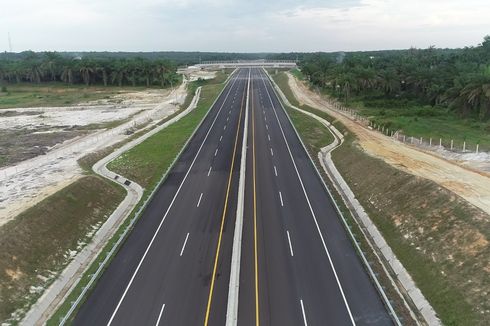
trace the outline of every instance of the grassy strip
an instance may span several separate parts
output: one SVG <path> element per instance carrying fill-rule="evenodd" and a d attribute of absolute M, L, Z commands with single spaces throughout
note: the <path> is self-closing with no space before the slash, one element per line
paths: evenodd
<path fill-rule="evenodd" d="M 490 289 L 490 284 L 488 259 L 482 257 L 490 257 L 490 248 L 488 244 L 490 236 L 490 220 L 488 216 L 452 193 L 432 182 L 401 171 L 380 160 L 367 155 L 357 144 L 354 136 L 341 124 L 330 117 L 324 112 L 304 106 L 302 108 L 327 119 L 346 135 L 344 144 L 332 153 L 332 157 L 337 167 L 392 249 L 446 325 L 487 325 L 490 321 L 490 304 L 486 297 Z M 319 147 L 307 144 L 315 144 L 315 136 L 309 129 L 298 124 L 297 128 L 315 159 Z M 274 76 L 291 102 L 297 104 L 285 78 Z M 358 233 L 355 238 L 363 240 Z"/>
<path fill-rule="evenodd" d="M 482 259 L 490 256 L 490 252 L 487 242 L 490 237 L 488 216 L 447 190 L 430 181 L 403 172 L 378 159 L 371 157 L 359 148 L 353 137 L 348 137 L 343 146 L 333 152 L 332 157 L 337 167 L 398 258 L 410 274 L 424 295 L 429 301 L 445 325 L 487 325 L 490 321 L 489 314 L 483 315 L 489 308 L 489 303 L 485 294 L 490 288 L 488 274 L 483 270 L 489 266 Z"/>
<path fill-rule="evenodd" d="M 115 95 L 132 91 L 139 91 L 147 89 L 146 87 L 125 87 L 123 88 L 111 86 L 104 87 L 100 86 L 68 85 L 63 83 L 35 84 L 28 84 L 22 83 L 20 84 L 12 84 L 7 86 L 7 92 L 0 92 L 0 109 L 24 107 L 55 106 L 62 106 L 71 105 L 83 102 L 102 99 L 109 100 Z"/>
<path fill-rule="evenodd" d="M 462 149 L 464 140 L 466 143 L 466 149 L 474 151 L 476 148 L 476 144 L 480 144 L 480 151 L 490 151 L 490 121 L 481 121 L 471 118 L 463 118 L 451 110 L 437 106 L 423 105 L 419 103 L 416 99 L 412 100 L 388 99 L 384 98 L 384 94 L 377 94 L 379 95 L 357 96 L 352 95 L 348 100 L 343 99 L 337 99 L 348 107 L 356 109 L 358 113 L 368 118 L 375 123 L 391 130 L 398 130 L 408 136 L 412 136 L 418 138 L 422 137 L 426 140 L 432 138 L 437 145 L 441 137 L 444 146 L 449 147 L 452 139 L 454 140 L 454 146 L 460 150 Z M 322 90 L 323 93 L 331 97 L 336 97 L 336 94 L 329 90 Z"/>
<path fill-rule="evenodd" d="M 128 226 L 132 217 L 134 217 L 157 183 L 162 174 L 169 168 L 171 163 L 193 131 L 199 122 L 209 110 L 212 103 L 224 86 L 224 84 L 215 84 L 222 79 L 214 80 L 193 82 L 191 87 L 203 86 L 201 93 L 201 98 L 196 108 L 182 119 L 149 138 L 129 151 L 130 154 L 121 159 L 127 163 L 138 168 L 137 174 L 142 180 L 146 180 L 147 184 L 143 198 L 131 214 L 129 218 L 124 221 L 115 234 L 107 243 L 101 253 L 83 275 L 74 290 L 70 293 L 65 301 L 57 310 L 48 321 L 46 325 L 57 325 L 62 318 L 66 315 L 71 306 L 73 301 L 79 296 L 83 289 L 97 269 L 99 265 L 105 258 L 119 238 Z M 154 163 L 159 169 L 153 168 L 149 171 L 142 171 L 143 166 L 147 166 L 151 159 L 155 159 Z M 122 160 L 115 164 L 126 171 L 122 166 Z M 167 152 L 163 156 L 161 155 L 163 146 Z M 177 146 L 171 142 L 179 142 L 181 147 Z M 139 158 L 136 153 L 144 156 Z M 155 146 L 153 149 L 149 144 Z M 159 152 L 161 156 L 157 156 Z M 172 134 L 178 134 L 178 136 Z"/>
<path fill-rule="evenodd" d="M 14 324 L 18 323 L 17 316 L 22 316 L 39 297 L 44 289 L 50 285 L 71 259 L 71 253 L 79 250 L 84 244 L 88 242 L 91 235 L 105 220 L 117 206 L 124 197 L 124 192 L 122 188 L 102 178 L 94 176 L 87 176 L 82 178 L 30 208 L 0 228 L 0 321 Z"/>
<path fill-rule="evenodd" d="M 290 71 L 297 79 L 301 80 L 305 80 L 305 76 L 303 74 L 300 69 L 295 68 Z"/>
<path fill-rule="evenodd" d="M 113 171 L 135 181 L 145 188 L 151 189 L 157 182 L 160 178 L 162 173 L 169 165 L 187 140 L 214 100 L 215 96 L 222 88 L 222 84 L 215 84 L 202 87 L 202 98 L 197 108 L 190 113 L 183 119 L 177 123 L 169 126 L 163 131 L 154 135 L 139 145 L 128 151 L 116 159 L 109 163 L 108 168 Z"/>

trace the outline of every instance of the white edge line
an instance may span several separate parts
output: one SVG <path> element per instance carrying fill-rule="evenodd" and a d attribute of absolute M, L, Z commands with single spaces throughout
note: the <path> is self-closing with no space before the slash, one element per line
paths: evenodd
<path fill-rule="evenodd" d="M 291 256 L 293 257 L 294 256 L 291 240 L 290 235 L 288 230 L 286 231 L 289 244 L 290 252 Z"/>
<path fill-rule="evenodd" d="M 185 249 L 185 247 L 189 237 L 189 233 L 187 233 L 186 237 L 181 250 L 180 255 L 181 256 L 182 256 Z"/>
<path fill-rule="evenodd" d="M 197 203 L 197 206 L 195 207 L 199 207 L 200 206 L 201 198 L 202 200 L 203 193 L 201 193 L 199 197 L 199 199 Z"/>
<path fill-rule="evenodd" d="M 109 253 L 99 266 L 95 273 L 93 274 L 86 287 L 82 291 L 63 318 L 60 322 L 60 326 L 64 326 L 68 318 L 72 315 L 74 310 L 79 304 L 82 299 L 86 294 L 89 288 L 94 284 L 95 280 L 107 263 L 112 255 L 119 246 L 125 236 L 129 233 L 127 227 L 121 235 L 112 248 Z M 175 166 L 176 162 L 187 147 L 191 140 L 194 136 L 209 114 L 209 109 L 196 127 L 193 132 L 167 169 L 158 182 L 157 186 L 152 191 L 143 204 L 132 219 L 130 220 L 129 227 L 131 227 L 146 207 L 147 203 L 152 200 L 157 189 L 166 179 L 170 170 Z M 218 99 L 224 92 L 227 86 L 225 85 L 216 98 L 211 106 L 214 106 Z M 236 68 L 227 78 L 224 83 L 225 84 L 231 79 L 238 69 Z M 202 87 L 200 86 L 196 89 L 196 94 L 200 92 Z M 193 100 L 190 105 L 198 102 Z M 173 122 L 179 121 L 177 120 Z"/>
<path fill-rule="evenodd" d="M 108 326 L 112 323 L 116 314 L 136 276 L 151 247 L 167 216 L 170 210 L 189 174 L 200 153 L 202 148 L 208 137 L 216 121 L 219 116 L 224 105 L 230 93 L 238 78 L 235 78 L 226 95 L 224 100 L 220 107 L 199 148 L 184 177 L 166 211 L 146 249 L 136 268 L 117 305 L 107 325 Z M 221 92 L 217 98 L 217 99 L 221 96 Z M 214 106 L 214 102 L 210 109 Z"/>
<path fill-rule="evenodd" d="M 402 325 L 393 307 L 386 294 L 373 271 L 359 245 L 355 240 L 354 236 L 348 225 L 346 220 L 339 207 L 336 201 L 332 199 L 332 202 L 336 209 L 337 213 L 340 217 L 343 223 L 345 228 L 353 241 L 355 247 L 369 273 L 371 278 L 374 282 L 376 286 L 378 291 L 381 295 L 383 299 L 385 306 L 387 306 L 392 318 L 394 319 L 395 324 L 400 326 Z M 311 157 L 308 153 L 310 159 L 316 172 L 322 183 L 324 188 L 330 196 L 332 198 L 333 198 L 332 194 L 322 177 L 316 165 L 315 166 Z M 299 134 L 286 111 L 285 110 L 282 101 L 284 94 L 282 94 L 280 103 L 295 131 L 295 133 L 302 144 L 303 147 L 306 151 L 306 147 L 301 138 Z M 279 98 L 280 91 L 281 92 L 278 86 L 274 82 L 274 91 Z M 333 137 L 338 137 L 330 128 L 326 128 L 335 136 Z M 295 109 L 300 111 L 302 110 L 291 106 Z M 386 272 L 386 268 L 383 265 L 383 267 Z M 396 286 L 395 289 L 399 292 Z M 358 225 L 359 223 L 357 220 L 356 222 Z M 407 305 L 406 301 L 405 303 L 406 307 Z M 413 317 L 413 312 L 411 312 L 411 313 Z M 420 324 L 417 322 L 418 326 Z"/>
<path fill-rule="evenodd" d="M 288 142 L 286 138 L 283 130 L 282 125 L 279 119 L 274 105 L 268 89 L 264 79 L 262 79 L 276 118 L 278 122 L 283 138 L 285 142 L 297 175 L 299 180 L 306 199 L 311 213 L 315 223 L 316 227 L 321 239 L 324 249 L 326 253 L 333 272 L 335 278 L 342 297 L 350 318 L 352 325 L 356 325 L 355 321 L 344 293 L 343 288 L 341 284 L 330 254 L 325 242 L 323 235 L 321 231 L 313 209 L 310 202 L 309 197 L 304 186 L 303 182 L 298 170 L 295 162 Z"/>
<path fill-rule="evenodd" d="M 165 307 L 165 304 L 163 304 L 158 317 L 157 321 L 155 325 L 158 326 L 159 326 L 160 321 Z"/>
<path fill-rule="evenodd" d="M 304 306 L 303 301 L 304 300 L 300 299 L 300 303 L 303 317 L 304 325 L 306 326 L 308 325 L 307 322 Z"/>

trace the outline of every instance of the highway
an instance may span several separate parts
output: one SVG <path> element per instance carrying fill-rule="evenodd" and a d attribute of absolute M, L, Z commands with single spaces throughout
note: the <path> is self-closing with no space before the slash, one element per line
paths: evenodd
<path fill-rule="evenodd" d="M 248 145 L 244 223 L 242 249 L 239 318 L 238 325 L 391 325 L 392 321 L 361 263 L 338 217 L 332 202 L 282 107 L 268 78 L 262 70 L 254 70 L 252 83 Z"/>
<path fill-rule="evenodd" d="M 392 325 L 392 321 L 350 241 L 335 210 L 330 198 L 294 130 L 268 78 L 262 69 L 241 68 L 234 73 L 165 181 L 75 317 L 74 325 L 225 325 L 226 320 L 233 240 L 237 207 L 240 164 L 245 120 L 248 115 L 244 208 L 239 290 L 238 325 Z"/>
<path fill-rule="evenodd" d="M 168 177 L 119 251 L 76 316 L 74 325 L 201 325 L 207 313 L 211 282 L 216 259 L 218 240 L 221 240 L 220 249 L 209 316 L 209 325 L 224 324 L 226 315 L 221 307 L 226 306 L 236 203 L 238 179 L 236 175 L 239 170 L 241 143 L 244 117 L 246 89 L 249 71 L 245 69 L 239 71 L 232 77 Z"/>

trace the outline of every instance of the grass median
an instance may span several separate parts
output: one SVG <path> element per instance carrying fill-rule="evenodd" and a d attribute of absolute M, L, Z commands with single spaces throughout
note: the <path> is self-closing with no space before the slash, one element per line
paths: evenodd
<path fill-rule="evenodd" d="M 132 218 L 138 210 L 170 166 L 174 159 L 208 111 L 219 93 L 223 88 L 226 75 L 206 81 L 199 80 L 190 84 L 189 92 L 193 94 L 197 87 L 202 86 L 201 97 L 196 108 L 180 120 L 154 135 L 110 163 L 108 168 L 137 182 L 145 188 L 145 194 L 140 202 L 131 214 Z M 117 232 L 105 246 L 101 253 L 83 275 L 77 285 L 47 323 L 49 325 L 57 325 L 66 314 L 74 301 L 80 294 L 89 281 L 93 274 L 130 223 L 130 217 L 119 228 Z"/>

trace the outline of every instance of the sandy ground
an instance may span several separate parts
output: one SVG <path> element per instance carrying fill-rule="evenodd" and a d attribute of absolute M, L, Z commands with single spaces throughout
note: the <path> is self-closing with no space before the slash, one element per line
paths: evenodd
<path fill-rule="evenodd" d="M 439 157 L 435 154 L 422 151 L 399 142 L 378 132 L 370 130 L 361 124 L 332 109 L 331 105 L 319 95 L 311 90 L 304 84 L 288 73 L 289 85 L 299 102 L 326 112 L 340 121 L 358 137 L 360 144 L 365 151 L 404 171 L 433 181 L 453 192 L 484 211 L 490 215 L 490 173 L 469 169 Z"/>
<path fill-rule="evenodd" d="M 76 137 L 65 141 L 50 148 L 46 155 L 40 155 L 11 166 L 0 168 L 0 225 L 5 223 L 29 207 L 76 180 L 82 175 L 82 171 L 78 165 L 77 160 L 88 153 L 96 151 L 116 143 L 130 136 L 125 132 L 134 126 L 146 123 L 153 124 L 176 111 L 179 104 L 184 102 L 186 94 L 186 84 L 182 84 L 179 88 L 171 92 L 167 90 L 149 90 L 120 94 L 108 100 L 100 100 L 63 108 L 42 108 L 10 109 L 13 113 L 0 117 L 0 129 L 32 129 L 33 133 L 41 127 L 55 130 L 72 126 L 84 126 L 130 118 L 128 122 L 111 129 L 96 130 L 87 135 Z"/>

